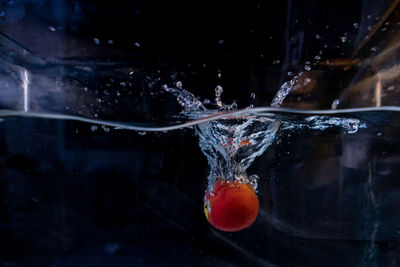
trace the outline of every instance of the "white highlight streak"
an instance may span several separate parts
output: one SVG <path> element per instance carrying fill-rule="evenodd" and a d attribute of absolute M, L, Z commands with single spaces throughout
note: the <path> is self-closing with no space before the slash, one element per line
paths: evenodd
<path fill-rule="evenodd" d="M 24 111 L 27 112 L 29 111 L 29 82 L 30 84 L 29 78 L 29 74 L 27 70 L 25 68 L 22 73 L 22 87 L 24 91 Z"/>

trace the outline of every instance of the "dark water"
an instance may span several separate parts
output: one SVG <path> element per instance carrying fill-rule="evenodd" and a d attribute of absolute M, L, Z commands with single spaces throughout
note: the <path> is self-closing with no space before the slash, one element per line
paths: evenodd
<path fill-rule="evenodd" d="M 173 131 L 145 133 L 74 121 L 13 116 L 4 118 L 0 125 L 0 256 L 3 266 L 149 266 L 172 265 L 219 266 L 397 266 L 400 262 L 400 196 L 399 163 L 400 143 L 397 138 L 400 128 L 399 114 L 395 111 L 369 111 L 338 115 L 337 118 L 355 118 L 367 126 L 349 134 L 343 127 L 333 126 L 320 130 L 303 127 L 279 130 L 275 139 L 265 152 L 249 167 L 248 172 L 258 174 L 258 196 L 260 200 L 260 212 L 256 221 L 249 229 L 235 233 L 220 232 L 209 225 L 203 213 L 203 197 L 207 184 L 209 166 L 198 145 L 193 129 L 187 128 Z M 310 115 L 276 114 L 276 118 L 295 124 L 305 120 Z"/>

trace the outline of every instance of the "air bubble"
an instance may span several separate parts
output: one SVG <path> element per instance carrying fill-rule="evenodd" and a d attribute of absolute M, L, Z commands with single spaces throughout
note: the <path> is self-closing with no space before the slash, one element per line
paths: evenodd
<path fill-rule="evenodd" d="M 359 130 L 358 129 L 359 120 L 353 119 L 348 121 L 346 126 L 347 132 L 348 133 L 350 134 L 355 133 Z"/>
<path fill-rule="evenodd" d="M 176 87 L 181 90 L 183 86 L 182 82 L 180 81 L 179 80 L 176 84 Z"/>
<path fill-rule="evenodd" d="M 48 26 L 48 28 L 50 31 L 55 32 L 56 30 L 57 29 L 53 26 Z"/>
<path fill-rule="evenodd" d="M 307 77 L 307 78 L 304 79 L 303 86 L 304 86 L 308 85 L 311 81 L 311 79 Z"/>
<path fill-rule="evenodd" d="M 93 40 L 97 46 L 98 45 L 100 44 L 100 40 L 97 38 L 93 38 Z"/>
<path fill-rule="evenodd" d="M 256 97 L 255 93 L 253 91 L 250 96 L 250 98 L 254 100 Z"/>
<path fill-rule="evenodd" d="M 358 29 L 359 25 L 358 23 L 354 23 L 353 26 L 354 29 Z"/>

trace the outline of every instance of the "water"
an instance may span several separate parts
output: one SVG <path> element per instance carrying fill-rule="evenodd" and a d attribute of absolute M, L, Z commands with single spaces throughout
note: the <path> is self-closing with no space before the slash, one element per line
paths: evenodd
<path fill-rule="evenodd" d="M 387 262 L 388 252 L 395 261 L 398 238 L 398 218 L 395 212 L 398 202 L 398 153 L 400 145 L 396 136 L 400 128 L 398 108 L 378 108 L 326 111 L 298 111 L 268 108 L 256 108 L 211 114 L 206 117 L 160 128 L 140 125 L 91 120 L 75 117 L 31 113 L 3 111 L 0 126 L 3 173 L 0 186 L 2 219 L 8 222 L 2 229 L 4 235 L 11 236 L 0 244 L 2 258 L 12 263 L 11 251 L 19 251 L 19 259 L 47 263 L 74 261 L 83 255 L 90 261 L 96 259 L 106 263 L 118 255 L 130 255 L 142 251 L 135 259 L 129 258 L 129 262 L 140 264 L 140 260 L 151 262 L 147 249 L 159 250 L 161 257 L 183 263 L 195 259 L 205 264 L 221 263 L 218 252 L 228 256 L 230 262 L 283 265 L 287 264 L 306 265 L 328 261 L 349 265 L 364 266 L 373 261 L 379 266 Z M 197 127 L 198 135 L 207 124 L 218 126 L 207 130 L 224 130 L 224 126 L 237 126 L 231 138 L 238 140 L 257 132 L 269 133 L 259 138 L 261 147 L 243 146 L 232 141 L 229 151 L 234 160 L 230 163 L 245 167 L 250 163 L 243 160 L 247 148 L 259 154 L 245 172 L 258 175 L 257 190 L 260 201 L 260 213 L 254 225 L 246 231 L 230 235 L 211 229 L 202 212 L 203 193 L 208 184 L 210 165 L 199 148 L 197 138 L 190 127 Z M 290 250 L 296 259 L 283 257 L 282 252 Z M 358 132 L 351 133 L 354 120 L 358 120 Z M 208 141 L 228 140 L 225 134 Z M 19 236 L 23 237 L 27 245 L 21 247 Z M 27 216 L 35 223 L 25 224 Z M 339 255 L 328 254 L 333 250 L 340 251 Z M 131 129 L 146 130 L 145 135 Z M 190 242 L 184 237 L 191 234 Z M 102 124 L 110 130 L 104 131 Z"/>

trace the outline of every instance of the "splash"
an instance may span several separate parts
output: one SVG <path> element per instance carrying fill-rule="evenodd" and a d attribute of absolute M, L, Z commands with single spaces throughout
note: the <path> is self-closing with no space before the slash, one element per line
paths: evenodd
<path fill-rule="evenodd" d="M 303 75 L 303 72 L 300 72 L 300 73 L 293 77 L 291 80 L 284 82 L 277 92 L 271 103 L 271 106 L 274 107 L 279 107 L 283 102 L 287 95 L 291 92 L 295 90 L 299 87 L 298 82 L 299 78 Z"/>
<path fill-rule="evenodd" d="M 214 118 L 194 125 L 195 132 L 199 139 L 199 145 L 208 162 L 210 169 L 207 192 L 211 192 L 219 177 L 231 182 L 249 183 L 256 191 L 258 178 L 255 174 L 248 176 L 246 171 L 258 156 L 262 155 L 273 143 L 279 130 L 284 131 L 305 128 L 321 131 L 331 127 L 341 127 L 348 133 L 356 133 L 359 128 L 365 128 L 365 124 L 356 119 L 314 115 L 303 118 L 303 120 L 286 118 L 270 112 L 264 113 L 252 108 L 245 109 L 246 113 L 238 111 L 235 103 L 228 105 L 223 103 L 221 97 L 223 90 L 220 85 L 215 88 L 215 110 L 208 110 L 197 97 L 182 87 L 182 83 L 178 82 L 175 88 L 170 88 L 166 85 L 162 86 L 164 90 L 175 95 L 178 102 L 184 109 L 182 114 L 191 119 L 200 119 L 206 117 L 215 116 Z M 271 106 L 279 106 L 289 92 L 296 89 L 297 80 L 302 74 L 300 73 L 291 80 L 283 84 L 272 102 Z"/>
<path fill-rule="evenodd" d="M 217 178 L 222 177 L 229 181 L 237 181 L 243 183 L 250 183 L 256 190 L 258 176 L 255 175 L 247 176 L 246 169 L 251 165 L 255 158 L 259 156 L 271 145 L 280 126 L 280 121 L 267 118 L 250 116 L 239 118 L 230 118 L 206 122 L 195 127 L 195 131 L 199 139 L 199 144 L 202 151 L 207 158 L 210 168 L 210 173 L 208 179 L 210 192 Z"/>

